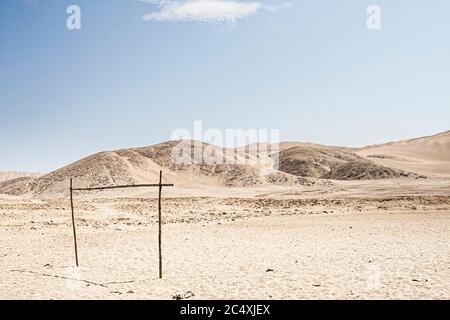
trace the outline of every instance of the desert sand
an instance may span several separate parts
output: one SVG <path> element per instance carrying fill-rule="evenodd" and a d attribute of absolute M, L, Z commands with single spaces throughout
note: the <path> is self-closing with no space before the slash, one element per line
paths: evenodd
<path fill-rule="evenodd" d="M 15 179 L 0 183 L 0 299 L 175 299 L 423 299 L 450 299 L 450 174 L 448 132 L 435 136 L 358 149 L 341 148 L 312 145 L 307 151 L 304 144 L 292 143 L 280 148 L 281 152 L 288 150 L 282 171 L 263 177 L 251 165 L 235 167 L 196 167 L 180 168 L 171 166 L 164 151 L 170 149 L 171 143 L 139 149 L 129 149 L 93 155 L 47 175 Z M 159 169 L 164 169 L 164 182 L 176 184 L 173 188 L 163 188 L 163 279 L 158 279 L 157 218 L 157 189 L 121 190 L 74 194 L 80 267 L 76 268 L 75 263 L 68 183 L 71 176 L 79 186 L 110 185 L 121 183 L 156 182 Z M 424 145 L 430 146 L 424 154 Z"/>

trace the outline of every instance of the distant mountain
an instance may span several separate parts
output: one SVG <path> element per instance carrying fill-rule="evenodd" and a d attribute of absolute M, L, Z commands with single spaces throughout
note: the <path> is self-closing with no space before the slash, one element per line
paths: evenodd
<path fill-rule="evenodd" d="M 36 173 L 24 172 L 6 171 L 8 172 L 0 172 L 0 182 L 4 182 L 5 181 L 14 179 L 18 178 L 27 177 L 37 177 L 41 175 L 42 174 Z"/>
<path fill-rule="evenodd" d="M 250 146 L 233 149 L 225 149 L 199 142 L 185 141 L 170 141 L 147 147 L 126 149 L 97 153 L 48 174 L 40 176 L 10 176 L 14 180 L 0 182 L 0 193 L 17 195 L 26 194 L 59 194 L 67 192 L 70 178 L 74 178 L 74 184 L 78 187 L 144 183 L 155 183 L 159 177 L 159 170 L 164 170 L 164 179 L 182 187 L 200 185 L 236 187 L 266 185 L 303 185 L 328 184 L 333 180 L 359 180 L 405 178 L 418 178 L 429 175 L 450 176 L 450 130 L 437 135 L 355 149 L 342 147 L 334 147 L 298 142 L 281 142 L 276 151 L 274 146 L 268 146 L 272 151 L 267 161 L 261 161 L 262 157 L 259 153 L 253 154 L 249 151 Z M 174 147 L 181 145 L 189 150 L 191 158 L 206 151 L 222 152 L 227 159 L 239 160 L 237 164 L 191 163 L 180 164 L 171 160 Z M 279 170 L 274 170 L 273 165 L 275 159 L 279 159 Z M 245 152 L 239 154 L 237 150 Z"/>
<path fill-rule="evenodd" d="M 281 172 L 265 172 L 256 161 L 251 161 L 247 164 L 174 164 L 171 154 L 174 147 L 181 143 L 191 149 L 192 158 L 196 149 L 218 148 L 207 144 L 195 143 L 188 141 L 170 141 L 148 147 L 125 149 L 114 151 L 101 152 L 90 156 L 50 173 L 34 179 L 25 179 L 21 178 L 0 183 L 0 193 L 16 195 L 27 194 L 56 194 L 67 193 L 70 178 L 74 178 L 74 186 L 78 187 L 99 186 L 123 184 L 154 183 L 159 180 L 159 170 L 164 170 L 164 179 L 179 186 L 207 185 L 216 186 L 243 186 L 271 184 L 296 185 L 294 184 L 308 185 L 316 183 L 320 183 L 306 177 L 300 177 Z M 229 150 L 222 149 L 230 155 L 233 153 Z"/>

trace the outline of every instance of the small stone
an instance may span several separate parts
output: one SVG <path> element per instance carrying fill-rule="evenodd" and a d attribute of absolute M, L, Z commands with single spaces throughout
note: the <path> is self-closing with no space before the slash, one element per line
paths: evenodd
<path fill-rule="evenodd" d="M 191 297 L 193 297 L 196 295 L 191 291 L 186 291 L 186 292 L 175 294 L 176 295 L 172 296 L 172 299 L 176 300 L 180 300 L 187 299 Z"/>

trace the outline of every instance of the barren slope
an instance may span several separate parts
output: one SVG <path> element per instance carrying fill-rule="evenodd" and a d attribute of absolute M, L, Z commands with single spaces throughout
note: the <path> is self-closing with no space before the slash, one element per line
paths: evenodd
<path fill-rule="evenodd" d="M 369 160 L 348 151 L 344 148 L 320 146 L 316 145 L 312 146 L 305 145 L 301 146 L 297 145 L 286 149 L 279 152 L 280 166 L 280 170 L 284 172 L 299 176 L 339 180 L 363 180 L 408 177 L 415 178 L 416 175 L 378 165 Z"/>
<path fill-rule="evenodd" d="M 126 149 L 97 153 L 60 169 L 35 179 L 18 179 L 0 183 L 0 193 L 16 195 L 25 194 L 58 194 L 67 192 L 70 178 L 73 178 L 75 187 L 105 186 L 123 184 L 154 183 L 158 181 L 160 169 L 164 169 L 164 179 L 180 186 L 192 185 L 229 186 L 249 186 L 269 184 L 295 185 L 293 184 L 310 185 L 316 181 L 282 172 L 265 172 L 261 166 L 255 161 L 242 161 L 235 164 L 220 164 L 199 162 L 177 163 L 172 160 L 172 151 L 179 141 L 170 141 L 149 147 Z M 197 149 L 204 151 L 212 146 L 205 144 L 194 144 L 190 147 L 190 141 L 183 141 L 191 150 L 192 160 Z M 226 151 L 227 157 L 238 158 L 239 156 Z"/>
<path fill-rule="evenodd" d="M 450 177 L 450 131 L 446 131 L 432 136 L 423 137 L 412 139 L 370 146 L 355 150 L 355 153 L 373 161 L 378 164 L 416 173 L 429 176 L 446 177 Z"/>
<path fill-rule="evenodd" d="M 233 149 L 225 149 L 204 143 L 188 141 L 170 141 L 147 147 L 126 149 L 97 153 L 53 172 L 36 178 L 30 177 L 22 177 L 8 181 L 0 182 L 0 193 L 16 195 L 25 194 L 58 194 L 66 192 L 71 177 L 76 187 L 145 183 L 154 183 L 158 180 L 159 170 L 164 169 L 164 178 L 182 187 L 187 186 L 236 187 L 274 185 L 290 186 L 299 185 L 330 184 L 329 180 L 366 180 L 400 178 L 416 178 L 426 176 L 450 176 L 450 131 L 431 136 L 356 149 L 341 147 L 330 147 L 316 144 L 296 142 L 287 142 L 269 146 L 269 157 L 263 157 L 262 153 L 248 152 L 254 145 Z M 205 155 L 215 155 L 222 154 L 225 161 L 213 162 L 205 162 Z M 188 162 L 176 162 L 182 157 L 187 157 Z M 202 154 L 204 158 L 196 161 L 196 156 Z M 273 166 L 279 158 L 279 168 Z"/>

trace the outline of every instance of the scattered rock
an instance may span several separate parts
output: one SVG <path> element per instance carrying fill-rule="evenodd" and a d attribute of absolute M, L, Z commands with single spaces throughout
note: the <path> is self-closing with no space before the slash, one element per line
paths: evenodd
<path fill-rule="evenodd" d="M 186 292 L 175 294 L 176 295 L 172 296 L 172 299 L 176 300 L 180 300 L 187 299 L 191 297 L 193 297 L 196 295 L 191 291 L 186 291 Z"/>

